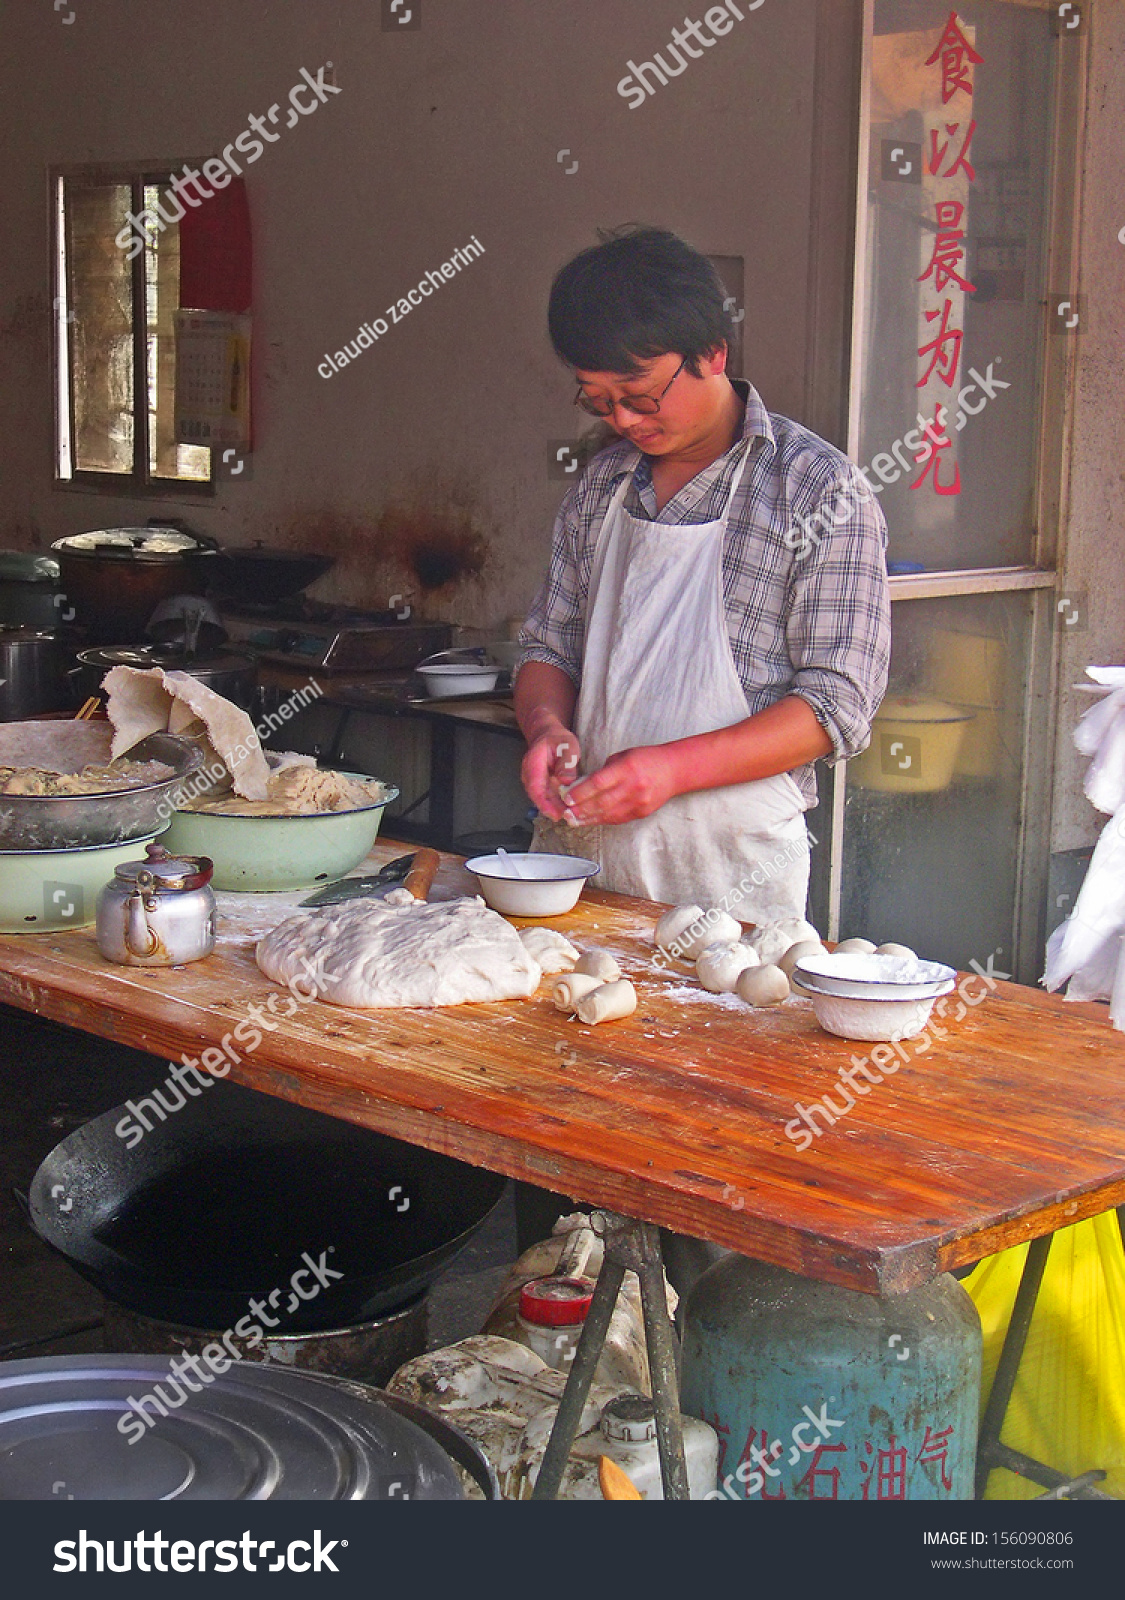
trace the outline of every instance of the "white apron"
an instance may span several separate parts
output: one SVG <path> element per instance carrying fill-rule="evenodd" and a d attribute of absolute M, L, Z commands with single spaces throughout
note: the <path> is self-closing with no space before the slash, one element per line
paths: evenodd
<path fill-rule="evenodd" d="M 748 458 L 745 453 L 735 472 L 723 518 L 702 524 L 665 525 L 632 516 L 623 507 L 631 476 L 626 478 L 609 506 L 599 534 L 588 597 L 582 678 L 574 729 L 582 749 L 581 772 L 594 774 L 617 751 L 675 741 L 744 721 L 750 713 L 730 645 L 723 599 L 722 555 L 729 511 Z M 805 800 L 791 773 L 677 796 L 649 816 L 623 824 L 574 827 L 539 817 L 531 849 L 590 857 L 602 864 L 594 885 L 660 902 L 724 905 L 742 920 L 758 922 L 805 914 L 809 872 Z"/>

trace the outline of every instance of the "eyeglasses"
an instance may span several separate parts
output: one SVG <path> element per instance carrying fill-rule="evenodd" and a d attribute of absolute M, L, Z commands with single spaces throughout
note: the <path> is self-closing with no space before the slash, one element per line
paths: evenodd
<path fill-rule="evenodd" d="M 687 364 L 687 357 L 685 357 L 659 396 L 649 395 L 624 396 L 613 402 L 600 402 L 591 399 L 580 392 L 576 394 L 574 403 L 590 414 L 603 419 L 613 416 L 618 406 L 636 415 L 651 415 L 659 412 L 662 400 Z"/>

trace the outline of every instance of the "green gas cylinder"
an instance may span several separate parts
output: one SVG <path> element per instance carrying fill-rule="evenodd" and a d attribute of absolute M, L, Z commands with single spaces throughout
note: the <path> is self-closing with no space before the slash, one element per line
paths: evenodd
<path fill-rule="evenodd" d="M 982 1338 L 979 1318 L 971 1298 L 948 1273 L 901 1296 L 873 1296 L 807 1279 L 732 1253 L 706 1271 L 687 1295 L 683 1317 L 682 1410 L 713 1425 L 720 1438 L 719 1498 L 760 1500 L 955 1500 L 972 1499 L 981 1379 Z"/>

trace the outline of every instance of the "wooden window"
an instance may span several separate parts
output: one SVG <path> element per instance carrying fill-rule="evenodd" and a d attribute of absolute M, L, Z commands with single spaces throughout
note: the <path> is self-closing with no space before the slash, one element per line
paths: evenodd
<path fill-rule="evenodd" d="M 56 478 L 59 483 L 108 491 L 160 494 L 213 492 L 211 449 L 177 442 L 175 436 L 175 314 L 180 302 L 180 236 L 174 219 L 161 228 L 143 222 L 143 212 L 153 215 L 169 181 L 169 173 L 102 171 L 53 174 L 54 210 L 56 413 Z M 130 253 L 128 235 L 143 232 L 144 246 Z"/>

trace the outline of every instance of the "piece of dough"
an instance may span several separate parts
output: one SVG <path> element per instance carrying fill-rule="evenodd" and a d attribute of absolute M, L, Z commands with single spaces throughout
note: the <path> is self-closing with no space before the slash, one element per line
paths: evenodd
<path fill-rule="evenodd" d="M 869 954 L 875 952 L 876 947 L 873 942 L 864 938 L 853 938 L 840 942 L 835 948 L 835 954 Z"/>
<path fill-rule="evenodd" d="M 697 975 L 702 986 L 711 993 L 729 993 L 734 992 L 740 973 L 759 964 L 757 954 L 746 944 L 739 942 L 708 945 L 699 955 L 696 965 Z"/>
<path fill-rule="evenodd" d="M 580 953 L 563 935 L 553 929 L 538 926 L 520 930 L 518 935 L 532 959 L 538 963 L 544 974 L 567 972 L 574 968 Z"/>
<path fill-rule="evenodd" d="M 286 919 L 257 943 L 257 965 L 271 980 L 292 986 L 294 994 L 358 1008 L 431 1007 L 529 997 L 538 987 L 543 973 L 510 923 L 476 897 L 437 903 L 422 902 L 410 895 L 408 904 L 391 904 L 386 900 L 357 900 L 312 910 Z"/>
<path fill-rule="evenodd" d="M 576 970 L 556 977 L 552 987 L 552 996 L 554 1004 L 559 1010 L 569 1013 L 575 1011 L 578 1001 L 602 986 L 602 980 L 595 975 L 580 973 Z"/>
<path fill-rule="evenodd" d="M 792 977 L 793 970 L 799 960 L 807 956 L 828 954 L 826 947 L 817 939 L 805 939 L 793 944 L 789 948 L 776 964 L 780 967 L 787 977 Z"/>
<path fill-rule="evenodd" d="M 609 984 L 600 985 L 578 1000 L 575 1008 L 582 1023 L 594 1024 L 623 1018 L 633 1013 L 637 1007 L 637 996 L 633 984 L 624 978 Z"/>
<path fill-rule="evenodd" d="M 790 995 L 790 981 L 779 966 L 767 964 L 747 969 L 739 976 L 736 991 L 739 997 L 756 1007 L 769 1007 L 783 1002 Z"/>
<path fill-rule="evenodd" d="M 184 671 L 164 672 L 161 668 L 139 669 L 121 665 L 110 669 L 101 683 L 107 699 L 107 714 L 114 728 L 112 751 L 115 757 L 152 732 L 161 731 L 199 738 L 205 759 L 205 771 L 218 763 L 230 773 L 236 793 L 251 801 L 267 798 L 269 770 L 254 724 L 245 712 Z M 192 784 L 193 792 L 200 792 L 199 784 Z"/>
<path fill-rule="evenodd" d="M 729 944 L 738 942 L 743 932 L 741 923 L 724 911 L 711 908 L 680 937 L 684 959 L 695 962 L 706 948 L 714 944 Z"/>
<path fill-rule="evenodd" d="M 878 946 L 874 953 L 878 954 L 917 959 L 916 952 L 911 948 L 899 943 L 889 942 Z"/>
<path fill-rule="evenodd" d="M 582 954 L 572 970 L 577 974 L 587 974 L 595 976 L 602 982 L 611 982 L 621 978 L 621 970 L 617 962 L 607 951 L 590 950 Z"/>
<path fill-rule="evenodd" d="M 685 934 L 689 927 L 704 915 L 702 907 L 693 904 L 677 906 L 664 913 L 656 923 L 655 932 L 655 943 L 675 956 L 681 954 L 679 943 L 681 935 Z"/>
<path fill-rule="evenodd" d="M 805 940 L 819 940 L 819 935 L 814 926 L 802 917 L 790 917 L 757 926 L 746 940 L 757 953 L 762 964 L 777 964 L 792 945 Z"/>

